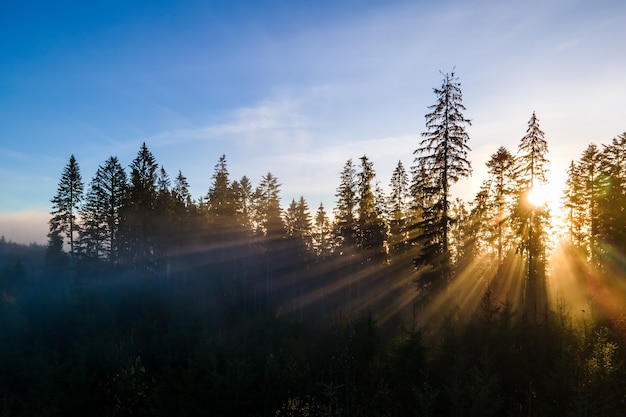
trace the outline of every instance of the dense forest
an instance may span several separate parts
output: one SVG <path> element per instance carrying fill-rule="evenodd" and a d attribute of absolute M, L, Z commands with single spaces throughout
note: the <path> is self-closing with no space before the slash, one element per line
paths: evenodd
<path fill-rule="evenodd" d="M 565 218 L 557 223 L 536 191 L 547 182 L 548 143 L 534 112 L 516 150 L 499 147 L 486 163 L 488 174 L 472 202 L 454 197 L 451 186 L 472 174 L 468 120 L 458 77 L 445 73 L 428 113 L 408 171 L 400 160 L 385 191 L 377 180 L 373 161 L 366 155 L 347 160 L 339 173 L 335 207 L 311 207 L 303 196 L 282 206 L 280 180 L 269 171 L 255 186 L 250 178 L 231 179 L 225 155 L 216 162 L 207 194 L 195 198 L 181 169 L 171 177 L 144 143 L 126 169 L 114 155 L 107 158 L 86 184 L 74 155 L 63 169 L 52 203 L 47 246 L 23 246 L 0 238 L 0 416 L 56 415 L 133 416 L 137 415 L 328 416 L 626 416 L 626 132 L 602 145 L 591 144 L 569 168 L 561 200 Z"/>

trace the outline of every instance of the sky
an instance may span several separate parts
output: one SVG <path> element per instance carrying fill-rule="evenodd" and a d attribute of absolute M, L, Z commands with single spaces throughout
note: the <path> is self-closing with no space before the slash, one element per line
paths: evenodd
<path fill-rule="evenodd" d="M 555 196 L 561 187 L 569 161 L 576 160 L 590 143 L 607 143 L 626 130 L 626 1 L 428 1 L 318 0 L 198 1 L 62 2 L 4 2 L 0 8 L 0 236 L 21 243 L 45 243 L 52 198 L 69 157 L 75 154 L 85 185 L 109 156 L 117 156 L 127 168 L 144 141 L 172 178 L 181 170 L 188 179 L 195 199 L 207 194 L 216 162 L 225 153 L 231 180 L 247 175 L 256 186 L 268 171 L 279 178 L 283 208 L 294 198 L 305 197 L 313 213 L 322 202 L 329 212 L 333 210 L 340 172 L 347 159 L 366 155 L 372 160 L 381 186 L 386 187 L 399 159 L 408 170 L 425 127 L 424 116 L 436 99 L 432 88 L 441 86 L 442 74 L 454 70 L 461 83 L 465 116 L 473 121 L 469 129 L 473 176 L 455 185 L 454 194 L 470 202 L 486 175 L 485 163 L 500 145 L 515 153 L 534 110 L 549 146 L 550 176 Z"/>

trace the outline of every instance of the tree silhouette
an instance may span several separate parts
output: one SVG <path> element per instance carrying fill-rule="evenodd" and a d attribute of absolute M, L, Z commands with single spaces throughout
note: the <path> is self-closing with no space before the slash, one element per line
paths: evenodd
<path fill-rule="evenodd" d="M 81 209 L 82 226 L 81 235 L 81 248 L 87 256 L 102 257 L 110 261 L 115 262 L 117 258 L 118 247 L 117 242 L 118 231 L 120 222 L 120 215 L 127 186 L 126 179 L 126 174 L 116 157 L 112 156 L 105 161 L 104 165 L 99 166 L 91 182 L 83 205 Z"/>
<path fill-rule="evenodd" d="M 525 308 L 529 319 L 537 319 L 537 309 L 544 306 L 545 298 L 546 230 L 549 215 L 546 202 L 536 207 L 528 198 L 530 191 L 547 183 L 546 176 L 548 161 L 546 157 L 548 150 L 547 143 L 544 138 L 544 133 L 540 128 L 535 112 L 534 111 L 528 123 L 526 135 L 522 139 L 518 150 L 516 174 L 518 181 L 518 193 L 512 216 L 512 220 L 517 227 L 517 232 L 520 239 L 519 249 L 526 257 L 527 272 L 525 294 Z"/>
<path fill-rule="evenodd" d="M 451 74 L 445 74 L 440 88 L 432 88 L 437 98 L 435 105 L 429 106 L 432 111 L 426 115 L 426 128 L 418 147 L 414 152 L 416 165 L 414 172 L 426 177 L 418 178 L 413 188 L 414 198 L 422 205 L 422 220 L 418 223 L 419 233 L 418 240 L 422 251 L 416 259 L 416 265 L 421 269 L 428 267 L 432 268 L 432 273 L 421 275 L 426 284 L 438 277 L 445 281 L 449 280 L 450 268 L 449 228 L 453 219 L 450 214 L 450 187 L 460 179 L 471 175 L 471 165 L 467 157 L 470 148 L 467 144 L 469 136 L 464 128 L 472 123 L 462 114 L 466 109 L 462 102 L 462 93 L 458 79 L 453 71 Z M 423 195 L 429 196 L 424 202 Z"/>
<path fill-rule="evenodd" d="M 139 265 L 147 265 L 156 261 L 158 257 L 156 243 L 156 219 L 155 212 L 158 196 L 157 181 L 158 177 L 157 173 L 158 165 L 153 155 L 144 142 L 130 166 L 130 182 L 127 192 L 122 213 L 122 223 L 120 230 L 124 240 L 124 250 L 127 261 Z"/>
<path fill-rule="evenodd" d="M 602 172 L 600 181 L 601 191 L 598 210 L 598 238 L 605 242 L 624 256 L 626 243 L 626 132 L 612 139 L 611 143 L 603 147 L 601 162 L 601 168 Z"/>
<path fill-rule="evenodd" d="M 365 252 L 366 258 L 379 259 L 384 253 L 384 245 L 386 238 L 386 228 L 382 216 L 376 203 L 376 196 L 371 184 L 376 175 L 372 163 L 366 155 L 360 157 L 361 163 L 361 172 L 358 173 L 358 177 L 357 187 L 358 191 L 357 210 L 358 215 L 357 230 L 357 242 L 361 250 Z"/>
<path fill-rule="evenodd" d="M 355 243 L 356 235 L 356 228 L 355 213 L 357 202 L 357 189 L 356 170 L 351 159 L 346 161 L 340 176 L 340 183 L 335 195 L 337 199 L 335 210 L 335 235 L 339 239 L 339 243 L 344 249 L 352 247 Z"/>
<path fill-rule="evenodd" d="M 508 250 L 510 234 L 511 236 L 508 220 L 510 216 L 511 204 L 511 200 L 514 194 L 515 180 L 515 159 L 506 148 L 500 147 L 491 157 L 486 164 L 489 170 L 489 200 L 487 204 L 491 212 L 492 221 L 490 222 L 494 227 L 495 240 L 497 243 L 497 249 L 498 265 L 502 264 L 504 251 Z"/>
<path fill-rule="evenodd" d="M 282 218 L 282 211 L 280 205 L 280 199 L 279 194 L 281 185 L 276 177 L 269 171 L 262 179 L 254 194 L 255 202 L 256 222 L 259 229 L 264 235 L 271 239 L 276 239 L 284 236 L 284 224 Z"/>
<path fill-rule="evenodd" d="M 391 254 L 399 254 L 405 252 L 408 248 L 408 233 L 410 218 L 410 192 L 408 175 L 401 161 L 399 161 L 391 176 L 389 187 L 391 191 L 388 200 L 389 222 L 390 227 L 389 236 L 389 246 Z"/>
<path fill-rule="evenodd" d="M 80 209 L 80 205 L 83 195 L 83 184 L 78 163 L 72 154 L 68 163 L 64 169 L 58 185 L 57 192 L 51 201 L 52 203 L 51 219 L 49 222 L 50 231 L 51 247 L 58 248 L 58 237 L 64 237 L 69 245 L 71 257 L 75 255 L 75 242 L 79 230 L 79 226 L 77 222 L 77 215 Z"/>

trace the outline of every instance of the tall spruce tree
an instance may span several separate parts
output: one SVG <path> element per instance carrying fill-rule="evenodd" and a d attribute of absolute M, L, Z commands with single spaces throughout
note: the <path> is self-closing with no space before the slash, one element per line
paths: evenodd
<path fill-rule="evenodd" d="M 601 183 L 602 187 L 602 194 L 599 206 L 598 238 L 612 247 L 613 251 L 621 254 L 624 260 L 626 241 L 626 131 L 613 139 L 609 145 L 604 145 L 602 153 L 602 168 L 603 178 Z M 622 265 L 626 267 L 623 260 Z"/>
<path fill-rule="evenodd" d="M 330 221 L 323 204 L 321 202 L 315 214 L 315 226 L 313 235 L 314 241 L 314 245 L 317 255 L 322 258 L 330 254 L 332 250 L 332 246 L 330 232 Z"/>
<path fill-rule="evenodd" d="M 511 153 L 504 147 L 500 147 L 491 157 L 486 164 L 488 168 L 489 178 L 489 189 L 488 200 L 484 202 L 492 220 L 484 225 L 493 226 L 493 233 L 494 239 L 489 239 L 497 243 L 497 252 L 498 264 L 501 265 L 503 260 L 503 255 L 509 247 L 511 235 L 508 220 L 510 216 L 511 204 L 511 200 L 513 197 L 515 185 L 515 159 Z"/>
<path fill-rule="evenodd" d="M 312 221 L 310 211 L 307 203 L 303 196 L 301 196 L 298 201 L 293 198 L 285 213 L 285 223 L 287 235 L 289 237 L 300 239 L 308 247 L 310 246 L 310 242 L 312 230 Z"/>
<path fill-rule="evenodd" d="M 584 224 L 585 232 L 585 246 L 584 250 L 587 254 L 590 261 L 595 263 L 598 252 L 598 241 L 599 207 L 601 196 L 602 198 L 604 176 L 601 170 L 601 153 L 598 147 L 594 144 L 590 144 L 584 151 L 579 161 L 578 166 L 579 174 L 582 180 L 583 190 L 582 198 L 585 203 L 585 220 Z"/>
<path fill-rule="evenodd" d="M 105 161 L 104 165 L 99 166 L 91 182 L 83 205 L 81 209 L 81 215 L 83 222 L 81 240 L 81 247 L 87 256 L 101 257 L 115 263 L 117 256 L 117 239 L 120 220 L 120 214 L 127 185 L 126 180 L 126 174 L 117 157 L 111 156 Z"/>
<path fill-rule="evenodd" d="M 83 184 L 78 163 L 72 154 L 69 161 L 65 167 L 59 182 L 56 195 L 52 198 L 52 209 L 51 213 L 52 217 L 49 222 L 49 227 L 50 231 L 49 236 L 51 244 L 48 246 L 58 250 L 58 237 L 65 238 L 70 248 L 69 252 L 71 256 L 75 255 L 77 249 L 75 243 L 78 236 L 79 226 L 77 220 L 77 216 L 83 196 Z"/>
<path fill-rule="evenodd" d="M 584 234 L 583 230 L 585 221 L 584 204 L 584 189 L 580 173 L 579 166 L 572 160 L 567 171 L 567 176 L 564 193 L 562 198 L 563 206 L 566 212 L 566 223 L 568 230 L 570 244 L 579 249 L 583 247 Z"/>
<path fill-rule="evenodd" d="M 519 247 L 526 258 L 527 272 L 524 296 L 525 312 L 527 319 L 536 320 L 539 309 L 544 307 L 545 299 L 546 236 L 549 214 L 546 202 L 538 206 L 530 202 L 529 195 L 532 190 L 547 183 L 546 174 L 548 161 L 546 157 L 548 150 L 547 143 L 544 138 L 545 134 L 540 128 L 538 119 L 534 111 L 528 123 L 526 134 L 522 139 L 518 150 L 516 176 L 518 183 L 518 193 L 512 216 L 520 241 Z"/>
<path fill-rule="evenodd" d="M 233 191 L 234 201 L 235 207 L 234 211 L 239 225 L 243 227 L 244 230 L 251 231 L 253 230 L 253 218 L 252 220 L 254 194 L 251 182 L 248 177 L 244 175 L 239 181 L 234 181 L 231 187 Z"/>
<path fill-rule="evenodd" d="M 175 200 L 179 206 L 189 209 L 193 205 L 193 201 L 191 195 L 189 191 L 189 184 L 187 179 L 179 169 L 179 172 L 175 179 L 173 188 L 172 189 L 172 195 Z"/>
<path fill-rule="evenodd" d="M 356 227 L 355 214 L 357 202 L 357 186 L 356 171 L 352 159 L 348 159 L 345 164 L 340 176 L 340 183 L 335 195 L 337 198 L 335 213 L 334 233 L 343 249 L 353 247 L 356 241 Z"/>
<path fill-rule="evenodd" d="M 385 225 L 377 203 L 377 197 L 375 192 L 372 188 L 372 182 L 376 175 L 374 169 L 373 164 L 366 155 L 360 157 L 361 163 L 361 170 L 358 174 L 357 179 L 357 187 L 358 191 L 357 208 L 358 217 L 357 228 L 357 242 L 361 250 L 365 252 L 367 259 L 377 259 L 381 257 L 384 252 L 384 245 L 386 238 L 386 225 Z"/>
<path fill-rule="evenodd" d="M 426 128 L 418 147 L 414 152 L 416 165 L 414 171 L 427 177 L 418 178 L 413 188 L 414 198 L 419 201 L 424 194 L 430 196 L 420 203 L 424 205 L 422 209 L 421 220 L 418 224 L 418 240 L 421 251 L 415 261 L 417 268 L 426 270 L 421 273 L 422 284 L 428 285 L 437 279 L 448 280 L 451 272 L 449 228 L 452 221 L 450 206 L 450 187 L 460 179 L 471 175 L 471 164 L 467 157 L 470 150 L 468 145 L 469 137 L 465 127 L 472 124 L 463 114 L 466 109 L 462 102 L 461 85 L 454 72 L 445 74 L 440 88 L 432 88 L 437 98 L 435 104 L 428 108 L 432 111 L 426 115 Z"/>
<path fill-rule="evenodd" d="M 279 194 L 281 185 L 276 177 L 270 172 L 262 177 L 262 180 L 255 192 L 255 203 L 256 221 L 258 230 L 271 240 L 278 239 L 284 235 L 284 224 L 282 218 L 282 210 L 280 206 L 280 199 Z"/>
<path fill-rule="evenodd" d="M 234 196 L 227 167 L 226 155 L 222 155 L 215 166 L 212 179 L 213 181 L 208 193 L 208 204 L 209 216 L 213 223 L 223 228 L 231 226 L 234 219 L 235 211 Z"/>
<path fill-rule="evenodd" d="M 410 192 L 408 175 L 401 161 L 399 161 L 392 174 L 389 185 L 390 193 L 388 200 L 389 234 L 389 246 L 391 254 L 399 254 L 404 252 L 408 247 L 408 232 L 410 221 Z"/>
<path fill-rule="evenodd" d="M 136 157 L 130 165 L 130 183 L 128 188 L 122 213 L 122 224 L 120 228 L 124 242 L 124 251 L 128 262 L 147 265 L 156 261 L 158 256 L 156 244 L 156 223 L 155 213 L 158 197 L 157 181 L 158 177 L 157 171 L 158 167 L 155 157 L 144 142 L 141 146 Z"/>

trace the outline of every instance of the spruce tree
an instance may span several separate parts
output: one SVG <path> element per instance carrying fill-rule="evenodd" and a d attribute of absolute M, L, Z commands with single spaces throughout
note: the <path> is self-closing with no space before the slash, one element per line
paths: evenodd
<path fill-rule="evenodd" d="M 234 219 L 235 211 L 234 196 L 227 167 L 226 155 L 222 155 L 215 166 L 212 179 L 213 181 L 207 197 L 209 214 L 211 221 L 222 228 L 229 227 Z"/>
<path fill-rule="evenodd" d="M 176 200 L 178 205 L 187 209 L 193 205 L 193 201 L 191 195 L 189 191 L 189 184 L 186 177 L 182 173 L 179 169 L 179 172 L 175 179 L 173 188 L 172 189 L 172 197 Z"/>
<path fill-rule="evenodd" d="M 515 159 L 511 153 L 504 147 L 500 147 L 491 157 L 486 164 L 488 168 L 489 178 L 489 186 L 488 201 L 485 201 L 486 209 L 489 210 L 492 220 L 485 224 L 490 224 L 494 226 L 493 234 L 495 238 L 489 240 L 497 242 L 497 254 L 498 264 L 501 265 L 503 260 L 503 255 L 510 245 L 510 230 L 508 221 L 512 207 L 511 206 L 511 199 L 513 198 L 515 183 Z"/>
<path fill-rule="evenodd" d="M 358 189 L 357 210 L 358 215 L 357 230 L 357 242 L 360 248 L 366 255 L 366 259 L 378 259 L 384 254 L 384 245 L 386 238 L 386 226 L 383 220 L 381 210 L 385 210 L 377 202 L 377 196 L 371 184 L 376 175 L 374 169 L 373 164 L 366 155 L 360 157 L 361 163 L 361 170 L 358 174 L 357 191 Z"/>
<path fill-rule="evenodd" d="M 124 251 L 128 262 L 147 265 L 156 261 L 158 256 L 156 242 L 156 230 L 157 232 L 155 213 L 158 197 L 157 181 L 158 177 L 157 171 L 158 167 L 155 157 L 144 142 L 130 166 L 130 183 L 128 188 L 122 213 L 122 223 L 120 230 L 123 237 Z"/>
<path fill-rule="evenodd" d="M 323 203 L 320 203 L 315 215 L 314 244 L 317 255 L 322 258 L 330 254 L 332 247 L 330 232 L 330 221 L 324 207 Z"/>
<path fill-rule="evenodd" d="M 102 257 L 112 262 L 116 261 L 117 245 L 117 238 L 120 221 L 120 214 L 126 189 L 126 173 L 116 157 L 112 156 L 106 160 L 104 165 L 99 166 L 91 182 L 83 205 L 81 209 L 81 217 L 83 223 L 81 237 L 81 246 L 85 254 L 92 257 Z"/>
<path fill-rule="evenodd" d="M 244 175 L 239 181 L 234 181 L 231 187 L 233 191 L 234 203 L 234 211 L 239 225 L 243 227 L 244 230 L 251 231 L 253 230 L 253 220 L 252 218 L 254 202 L 254 195 L 252 185 L 248 177 Z"/>
<path fill-rule="evenodd" d="M 584 211 L 584 189 L 580 173 L 579 166 L 572 160 L 567 171 L 567 176 L 563 198 L 562 197 L 563 206 L 566 211 L 566 221 L 570 244 L 577 248 L 582 249 L 584 237 L 583 233 L 585 218 Z"/>
<path fill-rule="evenodd" d="M 599 209 L 598 237 L 615 251 L 623 256 L 626 245 L 626 132 L 614 137 L 610 145 L 604 145 L 602 153 L 602 189 L 603 193 L 600 200 Z"/>
<path fill-rule="evenodd" d="M 280 205 L 280 199 L 279 194 L 281 185 L 276 177 L 269 171 L 267 174 L 263 176 L 261 182 L 255 191 L 255 203 L 256 221 L 258 230 L 271 239 L 276 239 L 284 235 L 284 226 L 282 218 L 282 211 Z"/>
<path fill-rule="evenodd" d="M 601 168 L 601 152 L 595 144 L 590 144 L 584 151 L 578 163 L 578 172 L 582 181 L 583 190 L 582 199 L 585 204 L 584 215 L 585 213 L 584 226 L 584 230 L 585 244 L 584 251 L 592 263 L 597 259 L 598 243 L 599 206 L 603 191 L 602 183 L 604 178 Z"/>
<path fill-rule="evenodd" d="M 309 246 L 312 229 L 312 222 L 308 204 L 302 195 L 297 202 L 294 198 L 293 198 L 285 213 L 285 223 L 287 235 L 288 237 L 297 238 Z"/>
<path fill-rule="evenodd" d="M 74 256 L 76 252 L 75 244 L 79 230 L 77 219 L 83 195 L 83 184 L 78 163 L 73 155 L 71 155 L 69 162 L 64 169 L 58 185 L 57 192 L 52 201 L 52 209 L 51 213 L 52 217 L 49 222 L 50 234 L 48 235 L 50 239 L 51 247 L 58 248 L 58 237 L 65 238 L 70 248 L 69 255 Z"/>
<path fill-rule="evenodd" d="M 391 254 L 399 254 L 404 252 L 408 247 L 408 232 L 410 221 L 410 192 L 408 175 L 401 161 L 399 161 L 392 174 L 389 185 L 390 193 L 388 200 L 389 226 L 390 226 L 389 235 L 389 246 Z"/>
<path fill-rule="evenodd" d="M 472 124 L 463 114 L 466 109 L 462 102 L 461 86 L 454 72 L 444 75 L 441 87 L 432 89 L 436 96 L 436 103 L 428 108 L 432 111 L 426 115 L 426 128 L 418 147 L 414 152 L 416 156 L 414 172 L 425 177 L 416 179 L 413 189 L 414 197 L 419 204 L 423 204 L 420 221 L 417 225 L 418 229 L 418 240 L 421 251 L 415 261 L 417 267 L 422 270 L 421 278 L 425 286 L 437 279 L 448 280 L 451 271 L 449 228 L 453 220 L 450 210 L 450 187 L 461 179 L 471 175 L 471 165 L 467 157 L 470 150 L 468 145 L 469 137 L 465 127 Z"/>
<path fill-rule="evenodd" d="M 355 243 L 356 235 L 356 228 L 355 213 L 357 201 L 357 188 L 356 171 L 352 159 L 348 159 L 345 164 L 340 176 L 340 183 L 335 195 L 337 198 L 335 213 L 334 233 L 340 244 L 344 249 L 352 247 Z"/>
<path fill-rule="evenodd" d="M 526 265 L 525 312 L 527 319 L 537 319 L 538 309 L 543 307 L 545 300 L 546 232 L 549 214 L 546 203 L 536 207 L 529 199 L 529 195 L 532 190 L 547 183 L 546 177 L 548 161 L 546 157 L 548 150 L 547 143 L 544 138 L 545 134 L 540 128 L 538 119 L 534 111 L 528 123 L 526 134 L 522 139 L 518 150 L 516 176 L 518 183 L 518 192 L 512 216 L 520 242 L 519 248 L 526 258 Z"/>

